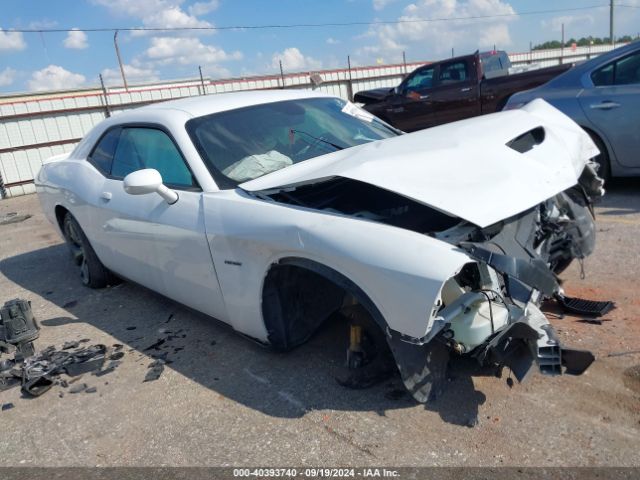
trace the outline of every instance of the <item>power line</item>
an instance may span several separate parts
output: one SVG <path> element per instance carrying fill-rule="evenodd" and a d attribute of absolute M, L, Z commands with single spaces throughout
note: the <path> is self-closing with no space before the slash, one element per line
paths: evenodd
<path fill-rule="evenodd" d="M 464 17 L 422 18 L 415 19 L 361 22 L 341 22 L 319 23 L 293 24 L 249 25 L 200 27 L 148 27 L 88 28 L 59 28 L 37 29 L 30 28 L 3 30 L 7 31 L 26 33 L 61 33 L 73 31 L 94 32 L 137 31 L 212 31 L 235 30 L 278 29 L 297 28 L 328 27 L 364 26 L 438 22 L 470 20 L 476 20 L 556 13 L 595 9 L 609 7 L 608 3 L 588 6 L 558 9 L 554 9 L 502 14 L 468 16 Z M 626 5 L 618 5 L 630 7 Z"/>

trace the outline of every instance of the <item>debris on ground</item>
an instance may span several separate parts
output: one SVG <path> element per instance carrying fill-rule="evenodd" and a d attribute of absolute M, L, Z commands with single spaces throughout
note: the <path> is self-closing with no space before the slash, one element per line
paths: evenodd
<path fill-rule="evenodd" d="M 596 325 L 601 325 L 605 322 L 610 321 L 609 319 L 591 318 L 584 318 L 582 319 L 576 320 L 581 323 L 584 323 Z"/>
<path fill-rule="evenodd" d="M 69 389 L 69 393 L 73 394 L 80 393 L 86 390 L 88 386 L 87 385 L 86 383 L 77 383 L 79 384 L 75 384 Z"/>
<path fill-rule="evenodd" d="M 607 357 L 614 357 L 630 355 L 636 354 L 640 354 L 640 349 L 638 350 L 633 350 L 618 352 L 613 352 L 608 354 Z"/>
<path fill-rule="evenodd" d="M 110 363 L 104 368 L 108 353 L 107 347 L 101 344 L 81 346 L 91 340 L 69 341 L 65 342 L 60 349 L 50 346 L 37 353 L 33 342 L 39 337 L 39 327 L 32 313 L 30 301 L 15 299 L 5 303 L 0 312 L 0 355 L 14 353 L 14 358 L 0 358 L 0 392 L 19 385 L 24 395 L 34 397 L 41 396 L 56 385 L 66 388 L 87 373 L 102 374 L 114 371 L 123 355 L 120 351 L 123 346 L 119 344 L 109 356 Z M 92 388 L 83 383 L 79 383 L 70 388 L 70 393 L 77 393 Z M 63 373 L 73 378 L 68 380 L 60 378 Z"/>
<path fill-rule="evenodd" d="M 559 294 L 555 296 L 559 305 L 564 312 L 569 313 L 593 317 L 601 317 L 617 307 L 613 301 L 595 301 L 572 297 Z"/>
<path fill-rule="evenodd" d="M 36 397 L 41 396 L 55 386 L 67 389 L 70 394 L 97 392 L 97 388 L 80 381 L 86 373 L 98 377 L 111 373 L 122 363 L 125 353 L 123 344 L 116 343 L 109 347 L 102 344 L 86 345 L 91 339 L 72 340 L 64 342 L 60 349 L 51 345 L 36 354 L 33 342 L 39 335 L 39 326 L 32 315 L 30 302 L 16 299 L 6 303 L 0 313 L 0 356 L 15 352 L 14 358 L 0 358 L 0 391 L 19 386 L 25 396 Z M 183 328 L 175 331 L 162 327 L 158 332 L 164 336 L 142 350 L 159 352 L 150 354 L 153 360 L 149 365 L 144 382 L 154 381 L 160 378 L 166 365 L 173 362 L 168 359 L 169 349 L 173 355 L 183 350 L 184 346 L 171 345 L 171 340 L 186 338 Z M 73 306 L 78 302 L 74 300 L 64 305 Z M 136 326 L 129 326 L 126 330 L 135 330 Z M 64 392 L 60 391 L 57 396 L 64 397 Z M 174 318 L 172 313 L 167 322 Z M 63 374 L 71 378 L 62 378 Z M 135 340 L 140 340 L 145 337 L 139 337 Z"/>
<path fill-rule="evenodd" d="M 158 358 L 148 365 L 149 369 L 145 377 L 144 382 L 154 381 L 160 378 L 161 375 L 164 370 L 164 366 L 166 362 L 165 360 Z"/>
<path fill-rule="evenodd" d="M 4 411 L 12 409 L 15 405 L 12 403 L 5 403 L 4 405 L 3 403 L 1 410 Z"/>
<path fill-rule="evenodd" d="M 22 222 L 32 217 L 32 214 L 19 214 L 16 212 L 11 212 L 4 215 L 0 216 L 0 225 L 14 224 Z"/>

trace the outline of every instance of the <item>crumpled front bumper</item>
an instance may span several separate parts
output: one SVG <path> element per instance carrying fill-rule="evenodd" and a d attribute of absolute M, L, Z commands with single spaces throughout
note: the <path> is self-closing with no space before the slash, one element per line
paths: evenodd
<path fill-rule="evenodd" d="M 507 326 L 484 345 L 478 348 L 474 356 L 483 364 L 494 364 L 510 368 L 517 380 L 522 381 L 530 371 L 535 361 L 541 373 L 553 375 L 566 373 L 576 375 L 582 374 L 596 359 L 590 351 L 570 349 L 563 347 L 554 330 L 543 313 L 534 304 L 530 303 L 521 317 Z"/>
<path fill-rule="evenodd" d="M 523 381 L 536 364 L 542 374 L 556 375 L 565 374 L 580 375 L 596 360 L 591 352 L 566 348 L 560 342 L 554 330 L 545 316 L 536 305 L 530 302 L 524 311 L 516 308 L 519 314 L 512 317 L 518 319 L 512 321 L 483 344 L 477 347 L 472 353 L 482 366 L 508 367 L 519 382 Z M 438 396 L 445 387 L 447 375 L 447 367 L 450 357 L 450 345 L 443 331 L 427 343 L 409 343 L 396 332 L 388 336 L 387 340 L 393 354 L 404 384 L 416 401 L 424 403 Z"/>

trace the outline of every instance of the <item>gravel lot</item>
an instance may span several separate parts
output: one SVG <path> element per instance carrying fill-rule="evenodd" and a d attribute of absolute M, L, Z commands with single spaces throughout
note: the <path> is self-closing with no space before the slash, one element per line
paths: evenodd
<path fill-rule="evenodd" d="M 59 386 L 37 399 L 24 399 L 17 388 L 0 393 L 0 404 L 13 403 L 16 407 L 0 412 L 0 466 L 215 466 L 219 465 L 286 466 L 320 465 L 465 466 L 636 466 L 640 465 L 640 379 L 628 370 L 640 363 L 640 354 L 607 355 L 640 349 L 639 305 L 640 179 L 615 182 L 598 209 L 598 243 L 596 253 L 584 263 L 586 278 L 581 281 L 579 266 L 575 264 L 563 275 L 567 294 L 616 301 L 618 306 L 601 325 L 588 324 L 573 316 L 552 320 L 565 344 L 594 351 L 598 359 L 583 377 L 543 377 L 535 373 L 528 381 L 510 388 L 505 378 L 478 375 L 472 363 L 455 364 L 446 394 L 432 405 L 418 405 L 405 395 L 396 395 L 402 384 L 397 377 L 371 389 L 355 391 L 342 388 L 333 379 L 343 364 L 347 338 L 344 325 L 328 325 L 306 345 L 286 355 L 276 354 L 249 341 L 215 321 L 129 282 L 97 292 L 83 287 L 58 234 L 42 215 L 35 195 L 0 201 L 0 217 L 10 212 L 33 215 L 24 222 L 0 226 L 0 303 L 16 297 L 29 299 L 42 328 L 37 348 L 85 338 L 108 345 L 124 344 L 126 354 L 120 367 L 102 378 L 87 374 L 81 380 L 98 391 L 74 394 Z M 164 342 L 171 362 L 157 381 L 143 382 L 153 353 L 145 348 L 181 328 L 186 336 Z"/>

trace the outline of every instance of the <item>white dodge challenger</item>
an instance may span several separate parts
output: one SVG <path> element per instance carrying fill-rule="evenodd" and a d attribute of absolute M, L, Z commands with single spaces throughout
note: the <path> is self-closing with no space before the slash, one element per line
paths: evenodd
<path fill-rule="evenodd" d="M 520 380 L 535 362 L 544 373 L 581 373 L 594 361 L 591 353 L 562 347 L 539 306 L 542 300 L 563 294 L 556 274 L 593 251 L 595 237 L 591 200 L 604 192 L 591 160 L 599 152 L 591 140 L 572 120 L 539 99 L 524 108 L 467 120 L 405 135 L 349 102 L 312 91 L 263 91 L 189 98 L 161 103 L 115 115 L 96 126 L 71 153 L 50 159 L 37 174 L 36 186 L 44 212 L 65 238 L 85 284 L 96 289 L 108 285 L 115 276 L 130 280 L 231 325 L 238 332 L 283 351 L 304 343 L 329 316 L 339 311 L 351 325 L 348 364 L 357 372 L 389 351 L 407 389 L 419 402 L 429 401 L 442 385 L 450 355 L 472 355 L 482 364 L 511 368 Z"/>

